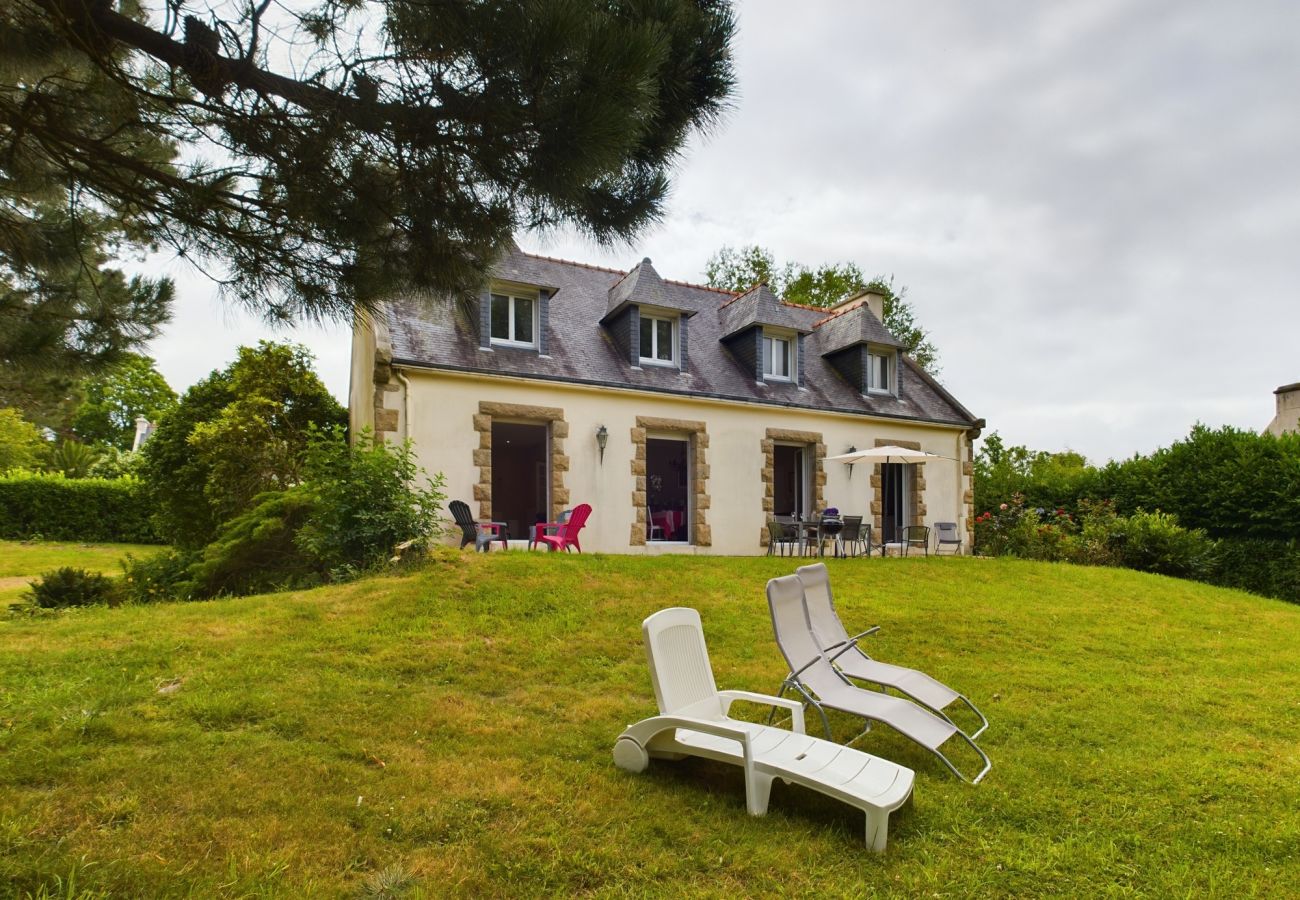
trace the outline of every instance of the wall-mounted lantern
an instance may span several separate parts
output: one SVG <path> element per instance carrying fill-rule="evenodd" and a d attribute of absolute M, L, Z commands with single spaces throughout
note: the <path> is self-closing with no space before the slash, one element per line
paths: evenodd
<path fill-rule="evenodd" d="M 847 463 L 848 477 L 851 481 L 853 469 L 854 463 Z M 851 453 L 857 452 L 857 449 L 855 445 L 850 445 L 846 452 Z"/>
<path fill-rule="evenodd" d="M 600 461 L 603 466 L 603 457 L 608 441 L 608 429 L 602 424 L 597 428 L 595 436 L 597 445 L 599 450 Z"/>

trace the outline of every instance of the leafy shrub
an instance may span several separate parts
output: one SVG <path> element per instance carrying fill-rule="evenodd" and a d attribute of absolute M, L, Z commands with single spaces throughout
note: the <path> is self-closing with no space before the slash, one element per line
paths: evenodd
<path fill-rule="evenodd" d="M 1063 508 L 1053 510 L 1025 508 L 1022 496 L 1016 493 L 1011 501 L 976 517 L 976 551 L 988 555 L 1007 555 L 1030 559 L 1119 566 L 1179 577 L 1204 579 L 1214 570 L 1215 544 L 1201 530 L 1181 528 L 1175 517 L 1158 511 L 1150 513 L 1140 511 L 1129 517 L 1118 516 L 1110 503 L 1081 502 L 1081 524 Z"/>
<path fill-rule="evenodd" d="M 296 535 L 315 509 L 315 496 L 303 487 L 261 495 L 254 506 L 222 525 L 215 539 L 188 568 L 185 581 L 178 588 L 198 599 L 224 594 L 239 595 L 317 584 L 324 580 L 325 571 L 318 561 L 297 545 Z"/>
<path fill-rule="evenodd" d="M 1176 517 L 1158 511 L 1152 512 L 1139 511 L 1127 518 L 1117 518 L 1123 538 L 1119 543 L 1119 554 L 1121 565 L 1141 571 L 1193 579 L 1203 578 L 1213 570 L 1214 545 L 1202 530 L 1179 527 Z"/>
<path fill-rule="evenodd" d="M 71 567 L 63 567 L 43 574 L 39 580 L 33 583 L 25 596 L 35 605 L 43 609 L 53 609 L 115 603 L 119 601 L 119 594 L 113 580 L 101 574 Z"/>
<path fill-rule="evenodd" d="M 1010 502 L 1000 504 L 996 511 L 985 512 L 975 518 L 976 551 L 988 555 L 1008 555 L 1029 559 L 1056 561 L 1072 559 L 1074 552 L 1073 536 L 1078 529 L 1074 520 L 1064 509 L 1026 509 L 1022 495 L 1014 494 Z"/>
<path fill-rule="evenodd" d="M 307 486 L 314 495 L 315 507 L 298 534 L 297 543 L 327 570 L 348 567 L 363 569 L 384 561 L 399 542 L 433 534 L 439 526 L 439 512 L 445 499 L 442 476 L 425 477 L 425 488 L 413 487 L 422 472 L 415 463 L 410 441 L 395 446 L 375 439 L 369 430 L 362 432 L 354 446 L 349 446 L 342 428 L 315 429 L 309 441 L 306 465 Z"/>
<path fill-rule="evenodd" d="M 0 539 L 19 540 L 39 535 L 48 540 L 149 543 L 159 542 L 151 521 L 151 512 L 143 485 L 135 479 L 125 478 L 111 480 L 94 478 L 69 479 L 58 473 L 12 473 L 0 478 Z"/>
<path fill-rule="evenodd" d="M 93 478 L 114 479 L 130 476 L 138 477 L 140 454 L 134 452 L 121 450 L 110 444 L 98 444 L 95 448 L 98 453 L 98 458 L 90 467 L 88 476 Z"/>
<path fill-rule="evenodd" d="M 189 569 L 197 557 L 193 552 L 185 552 L 170 548 L 158 554 L 141 560 L 128 553 L 122 562 L 123 574 L 119 584 L 123 599 L 128 602 L 141 603 L 191 599 L 193 593 Z"/>
<path fill-rule="evenodd" d="M 253 507 L 222 524 L 215 539 L 187 563 L 182 575 L 173 568 L 164 569 L 170 580 L 159 577 L 155 593 L 202 598 L 225 594 L 235 595 L 306 586 L 344 578 L 382 562 L 399 542 L 433 534 L 443 500 L 441 476 L 426 480 L 423 488 L 413 486 L 420 474 L 409 443 L 393 447 L 364 433 L 356 445 L 348 445 L 342 428 L 313 429 L 305 464 L 305 484 L 260 495 Z"/>

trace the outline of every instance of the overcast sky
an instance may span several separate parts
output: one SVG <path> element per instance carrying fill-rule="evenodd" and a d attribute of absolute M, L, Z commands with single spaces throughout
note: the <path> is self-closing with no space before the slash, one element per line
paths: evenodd
<path fill-rule="evenodd" d="M 648 255 L 664 277 L 700 281 L 709 254 L 722 245 L 763 244 L 781 259 L 810 263 L 852 260 L 868 272 L 894 274 L 939 347 L 944 385 L 1007 440 L 1045 449 L 1076 449 L 1095 461 L 1150 451 L 1185 434 L 1195 421 L 1262 429 L 1274 414 L 1273 388 L 1300 378 L 1300 6 L 1294 0 L 1042 3 L 951 0 L 924 4 L 743 2 L 735 49 L 740 88 L 734 110 L 714 135 L 693 142 L 682 160 L 667 218 L 633 247 L 599 248 L 566 234 L 518 236 L 524 250 L 626 268 Z M 232 359 L 235 347 L 269 333 L 246 316 L 224 308 L 207 282 L 178 263 L 165 266 L 178 280 L 177 318 L 150 350 L 178 390 Z M 346 329 L 290 332 L 315 351 L 328 386 L 346 401 L 349 345 Z"/>

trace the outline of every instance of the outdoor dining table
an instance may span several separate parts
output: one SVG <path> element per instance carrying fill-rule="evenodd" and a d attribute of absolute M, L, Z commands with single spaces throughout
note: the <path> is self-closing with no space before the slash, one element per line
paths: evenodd
<path fill-rule="evenodd" d="M 823 526 L 827 520 L 817 519 L 811 519 L 793 523 L 803 531 L 805 540 L 815 540 L 816 542 L 818 556 L 824 556 L 824 537 L 833 537 L 839 533 L 840 529 L 833 531 L 824 531 Z M 833 555 L 837 557 L 840 555 L 838 541 L 833 550 Z M 843 526 L 839 519 L 834 519 L 830 521 Z"/>

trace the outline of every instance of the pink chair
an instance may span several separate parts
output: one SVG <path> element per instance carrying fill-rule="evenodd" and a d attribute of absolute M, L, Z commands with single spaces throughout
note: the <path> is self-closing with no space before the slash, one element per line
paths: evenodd
<path fill-rule="evenodd" d="M 580 554 L 579 533 L 584 526 L 592 508 L 589 504 L 580 504 L 573 511 L 567 522 L 563 523 L 555 523 L 556 533 L 552 535 L 544 534 L 537 536 L 537 543 L 545 545 L 551 551 L 563 549 L 567 552 L 570 547 L 576 548 Z"/>

